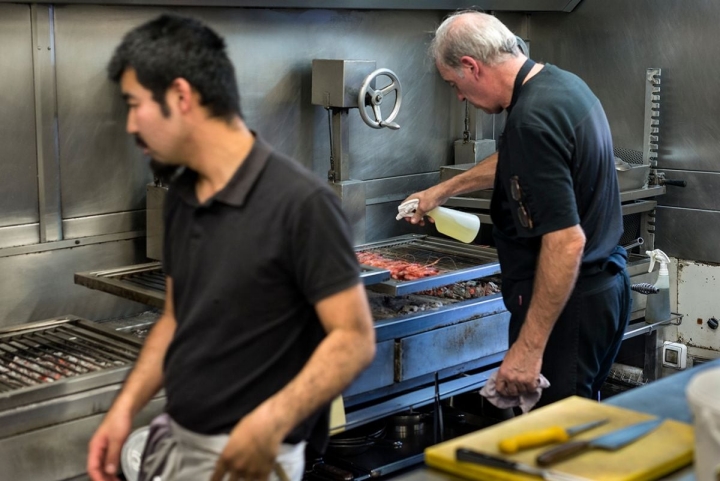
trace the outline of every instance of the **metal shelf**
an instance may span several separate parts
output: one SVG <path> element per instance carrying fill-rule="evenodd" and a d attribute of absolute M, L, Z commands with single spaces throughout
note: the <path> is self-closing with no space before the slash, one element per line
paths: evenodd
<path fill-rule="evenodd" d="M 622 203 L 655 197 L 666 193 L 666 186 L 651 186 L 646 188 L 626 191 L 620 193 L 620 199 Z M 486 198 L 462 197 L 450 197 L 444 205 L 450 207 L 456 207 L 483 210 L 489 210 L 490 206 L 491 200 Z M 654 209 L 656 205 L 656 201 L 645 201 L 643 202 L 635 202 L 632 204 L 623 204 L 623 215 L 648 211 Z"/>

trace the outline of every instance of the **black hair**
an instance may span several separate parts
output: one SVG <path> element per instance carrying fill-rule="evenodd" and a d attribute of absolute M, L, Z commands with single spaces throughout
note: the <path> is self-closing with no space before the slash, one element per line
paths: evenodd
<path fill-rule="evenodd" d="M 184 78 L 200 95 L 200 104 L 208 109 L 212 117 L 223 118 L 230 123 L 236 115 L 242 117 L 238 89 L 233 66 L 227 54 L 225 41 L 214 31 L 196 19 L 170 14 L 165 14 L 128 32 L 116 49 L 107 69 L 109 78 L 118 83 L 127 68 L 135 69 L 140 84 L 152 92 L 153 99 L 160 104 L 164 115 L 170 115 L 164 98 L 167 90 L 175 79 Z"/>

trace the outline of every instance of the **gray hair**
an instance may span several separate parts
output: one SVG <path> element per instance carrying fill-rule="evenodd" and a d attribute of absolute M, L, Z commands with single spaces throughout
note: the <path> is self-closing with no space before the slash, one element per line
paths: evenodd
<path fill-rule="evenodd" d="M 430 55 L 436 62 L 451 68 L 457 68 L 461 66 L 460 59 L 464 56 L 469 56 L 487 65 L 495 65 L 503 62 L 508 56 L 515 57 L 520 53 L 516 36 L 501 22 L 494 16 L 474 11 L 462 11 L 449 16 L 438 28 L 429 50 Z"/>

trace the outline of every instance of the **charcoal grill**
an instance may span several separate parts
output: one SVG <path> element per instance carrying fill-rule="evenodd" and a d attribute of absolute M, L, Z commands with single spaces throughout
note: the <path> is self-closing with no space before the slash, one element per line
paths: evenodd
<path fill-rule="evenodd" d="M 111 404 L 137 357 L 142 345 L 141 339 L 104 327 L 100 324 L 73 316 L 63 317 L 0 329 L 0 464 L 3 468 L 2 479 L 37 481 L 64 479 L 83 473 L 87 442 Z M 161 395 L 150 403 L 136 421 L 142 425 L 161 411 L 165 398 Z M 48 456 L 37 456 L 45 452 Z"/>
<path fill-rule="evenodd" d="M 45 401 L 59 394 L 68 394 L 122 381 L 133 364 L 141 347 L 141 341 L 125 334 L 103 328 L 96 323 L 74 317 L 68 317 L 18 326 L 0 331 L 0 412 L 33 402 Z"/>
<path fill-rule="evenodd" d="M 415 280 L 404 280 L 390 279 L 372 286 L 373 290 L 395 296 L 419 292 L 464 281 L 492 276 L 500 273 L 500 268 L 495 249 L 476 245 L 470 245 L 450 240 L 420 235 L 405 235 L 378 242 L 361 245 L 355 248 L 357 253 L 373 252 L 389 260 L 401 260 L 433 267 L 439 272 L 435 275 Z"/>

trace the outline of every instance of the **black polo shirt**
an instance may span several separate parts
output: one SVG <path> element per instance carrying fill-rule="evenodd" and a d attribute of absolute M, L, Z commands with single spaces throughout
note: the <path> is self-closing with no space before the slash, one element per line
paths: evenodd
<path fill-rule="evenodd" d="M 202 434 L 229 433 L 240 419 L 287 384 L 301 370 L 325 334 L 314 309 L 316 302 L 359 283 L 359 267 L 353 249 L 350 230 L 336 195 L 307 169 L 293 160 L 278 153 L 258 137 L 250 153 L 224 189 L 203 204 L 199 204 L 195 192 L 196 173 L 188 169 L 170 186 L 165 205 L 165 241 L 163 267 L 173 282 L 173 297 L 177 328 L 165 358 L 164 379 L 168 402 L 167 411 L 180 425 Z M 292 431 L 285 442 L 296 443 L 308 438 L 315 426 L 315 445 L 323 444 L 327 436 L 328 411 L 326 407 Z"/>
<path fill-rule="evenodd" d="M 615 170 L 611 132 L 603 109 L 598 99 L 581 78 L 547 63 L 542 70 L 523 85 L 514 104 L 509 110 L 505 128 L 499 142 L 499 156 L 491 208 L 496 243 L 504 282 L 533 280 L 543 235 L 579 224 L 585 233 L 586 243 L 582 261 L 586 267 L 606 259 L 618 243 L 623 230 L 617 178 Z"/>

